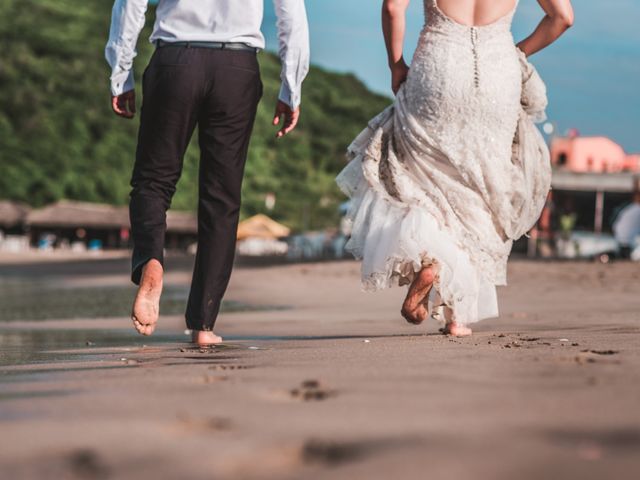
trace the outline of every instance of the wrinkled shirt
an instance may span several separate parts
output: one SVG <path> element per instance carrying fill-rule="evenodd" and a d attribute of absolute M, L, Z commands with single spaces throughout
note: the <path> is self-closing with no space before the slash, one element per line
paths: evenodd
<path fill-rule="evenodd" d="M 156 10 L 156 19 L 150 41 L 162 40 L 167 42 L 188 41 L 239 42 L 258 49 L 265 49 L 265 40 L 260 28 L 263 18 L 264 0 L 160 0 Z M 304 0 L 273 0 L 276 14 L 280 57 L 282 65 L 279 99 L 295 109 L 300 104 L 301 86 L 309 67 L 309 34 Z M 138 36 L 144 25 L 148 0 L 116 0 L 113 7 L 109 39 L 105 49 L 105 56 L 112 69 L 111 78 L 111 93 L 116 96 L 134 88 L 133 64 Z"/>

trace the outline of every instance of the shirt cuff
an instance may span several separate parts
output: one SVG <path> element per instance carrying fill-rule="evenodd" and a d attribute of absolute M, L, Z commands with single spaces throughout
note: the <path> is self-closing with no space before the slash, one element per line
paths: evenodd
<path fill-rule="evenodd" d="M 278 99 L 283 102 L 290 106 L 294 111 L 299 107 L 301 99 L 301 95 L 299 91 L 295 92 L 290 89 L 286 82 L 282 82 L 279 94 Z"/>
<path fill-rule="evenodd" d="M 134 90 L 135 86 L 135 81 L 134 77 L 133 70 L 126 72 L 121 72 L 117 74 L 112 75 L 111 80 L 111 92 L 113 96 L 118 96 L 130 90 Z"/>

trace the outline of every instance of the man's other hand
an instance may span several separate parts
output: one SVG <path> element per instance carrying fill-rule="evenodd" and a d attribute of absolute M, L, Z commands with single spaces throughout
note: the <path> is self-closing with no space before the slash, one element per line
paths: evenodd
<path fill-rule="evenodd" d="M 278 100 L 275 111 L 273 122 L 274 126 L 280 125 L 282 120 L 282 127 L 276 134 L 276 138 L 282 137 L 294 130 L 298 122 L 300 114 L 300 107 L 294 110 L 288 105 L 282 101 Z"/>
<path fill-rule="evenodd" d="M 117 96 L 112 96 L 112 108 L 115 113 L 119 116 L 129 119 L 133 118 L 136 111 L 135 106 L 135 94 L 134 90 L 130 90 L 121 94 Z"/>

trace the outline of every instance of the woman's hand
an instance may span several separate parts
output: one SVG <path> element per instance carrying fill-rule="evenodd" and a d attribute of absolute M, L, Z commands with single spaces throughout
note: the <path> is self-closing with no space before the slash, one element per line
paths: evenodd
<path fill-rule="evenodd" d="M 392 90 L 395 95 L 406 80 L 408 75 L 409 68 L 402 57 L 398 62 L 390 66 L 392 77 Z"/>
<path fill-rule="evenodd" d="M 382 13 L 382 26 L 388 57 L 388 63 L 390 67 L 392 75 L 392 90 L 395 95 L 401 86 L 406 80 L 409 69 L 403 58 L 403 45 L 405 32 L 406 12 L 410 0 L 383 0 Z"/>

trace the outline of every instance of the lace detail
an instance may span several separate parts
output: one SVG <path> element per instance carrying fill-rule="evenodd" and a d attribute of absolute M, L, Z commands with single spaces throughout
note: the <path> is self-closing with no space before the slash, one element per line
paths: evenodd
<path fill-rule="evenodd" d="M 454 21 L 441 12 L 435 0 L 425 0 L 426 23 L 421 34 L 407 80 L 398 93 L 393 104 L 373 119 L 348 148 L 349 163 L 337 178 L 338 184 L 352 200 L 348 217 L 353 223 L 352 236 L 346 247 L 358 258 L 362 258 L 363 289 L 372 291 L 410 282 L 423 265 L 433 264 L 437 272 L 431 310 L 462 323 L 469 323 L 498 314 L 495 286 L 506 284 L 506 264 L 513 242 L 531 228 L 538 218 L 550 187 L 550 166 L 548 148 L 533 122 L 543 120 L 547 100 L 544 84 L 534 68 L 514 45 L 510 29 L 513 11 L 487 26 L 468 27 Z"/>

